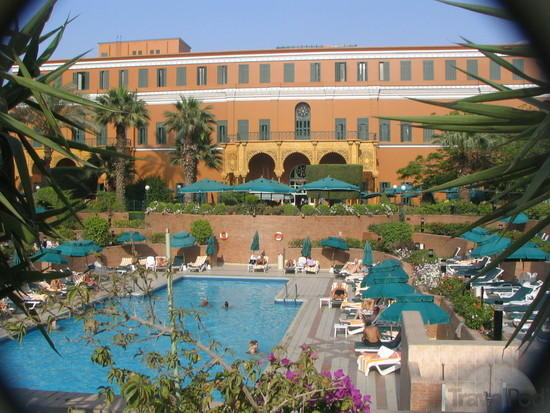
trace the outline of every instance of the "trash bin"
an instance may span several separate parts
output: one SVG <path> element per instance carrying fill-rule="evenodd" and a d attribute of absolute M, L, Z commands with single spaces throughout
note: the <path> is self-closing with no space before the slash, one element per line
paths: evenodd
<path fill-rule="evenodd" d="M 277 261 L 278 269 L 281 270 L 284 268 L 284 258 L 283 254 L 278 254 Z"/>

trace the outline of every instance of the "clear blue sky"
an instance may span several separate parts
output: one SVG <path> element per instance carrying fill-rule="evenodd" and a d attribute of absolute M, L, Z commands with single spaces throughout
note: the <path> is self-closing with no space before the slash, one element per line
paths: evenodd
<path fill-rule="evenodd" d="M 454 44 L 461 41 L 461 36 L 478 43 L 512 43 L 522 40 L 522 36 L 510 23 L 443 4 L 432 0 L 193 0 L 59 0 L 47 29 L 60 25 L 68 17 L 79 16 L 70 25 L 54 58 L 69 58 L 91 49 L 86 57 L 97 57 L 97 43 L 121 40 L 133 40 L 180 37 L 196 52 L 275 48 L 279 46 L 306 45 L 410 46 Z M 468 3 L 496 4 L 491 0 L 460 0 Z"/>

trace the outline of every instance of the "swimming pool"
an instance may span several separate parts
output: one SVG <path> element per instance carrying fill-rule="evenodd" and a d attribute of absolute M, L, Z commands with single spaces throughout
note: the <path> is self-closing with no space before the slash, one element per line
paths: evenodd
<path fill-rule="evenodd" d="M 250 339 L 259 340 L 260 351 L 268 353 L 272 347 L 278 345 L 296 314 L 300 306 L 276 304 L 274 298 L 287 280 L 260 279 L 229 279 L 193 277 L 176 280 L 174 284 L 174 306 L 203 311 L 200 329 L 190 317 L 186 319 L 186 328 L 205 344 L 215 340 L 232 350 L 236 354 L 224 356 L 227 361 L 251 357 L 246 352 Z M 38 330 L 31 331 L 25 338 L 22 344 L 9 340 L 0 341 L 0 353 L 2 376 L 7 386 L 42 390 L 95 393 L 100 385 L 108 385 L 106 378 L 108 370 L 89 361 L 95 345 L 74 341 L 84 334 L 81 323 L 72 319 L 58 321 L 58 330 L 50 333 L 62 357 L 52 351 Z M 166 336 L 130 346 L 126 351 L 112 346 L 113 355 L 119 367 L 130 368 L 147 374 L 147 369 L 133 358 L 136 350 L 141 348 L 147 351 L 166 352 L 171 344 Z M 166 289 L 155 291 L 155 308 L 158 315 L 165 315 L 167 306 Z M 139 315 L 145 298 L 128 297 L 125 304 Z M 211 306 L 205 308 L 199 307 L 199 301 L 206 296 Z M 224 301 L 229 301 L 229 310 L 223 310 Z"/>

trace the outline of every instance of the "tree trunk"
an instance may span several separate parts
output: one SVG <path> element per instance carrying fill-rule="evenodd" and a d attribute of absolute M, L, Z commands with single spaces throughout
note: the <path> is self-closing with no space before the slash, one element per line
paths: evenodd
<path fill-rule="evenodd" d="M 125 208 L 125 166 L 126 158 L 118 157 L 115 162 L 115 178 L 116 196 L 116 200 Z M 126 128 L 121 125 L 116 125 L 116 151 L 119 153 L 126 153 Z"/>
<path fill-rule="evenodd" d="M 183 165 L 183 169 L 184 181 L 186 186 L 191 184 L 196 181 L 196 175 L 197 167 L 195 158 L 194 147 L 191 143 L 186 142 L 184 146 L 183 155 L 184 162 Z M 184 197 L 186 203 L 192 202 L 193 198 L 193 193 L 186 193 Z"/>

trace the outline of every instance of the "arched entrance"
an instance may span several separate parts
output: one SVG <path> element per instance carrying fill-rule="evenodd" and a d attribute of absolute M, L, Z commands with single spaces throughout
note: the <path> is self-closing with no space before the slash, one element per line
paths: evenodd
<path fill-rule="evenodd" d="M 319 164 L 346 164 L 346 161 L 344 157 L 338 153 L 334 152 L 331 152 L 326 154 L 320 159 Z"/>
<path fill-rule="evenodd" d="M 272 157 L 264 153 L 258 153 L 251 158 L 248 165 L 248 173 L 245 179 L 247 181 L 253 180 L 262 177 L 268 179 L 276 179 L 276 176 L 274 172 L 275 168 L 275 162 Z"/>
<path fill-rule="evenodd" d="M 306 156 L 301 153 L 296 152 L 289 155 L 283 162 L 284 172 L 281 177 L 281 181 L 287 183 L 291 186 L 296 187 L 301 185 L 305 183 L 305 166 L 311 164 L 309 160 Z"/>

